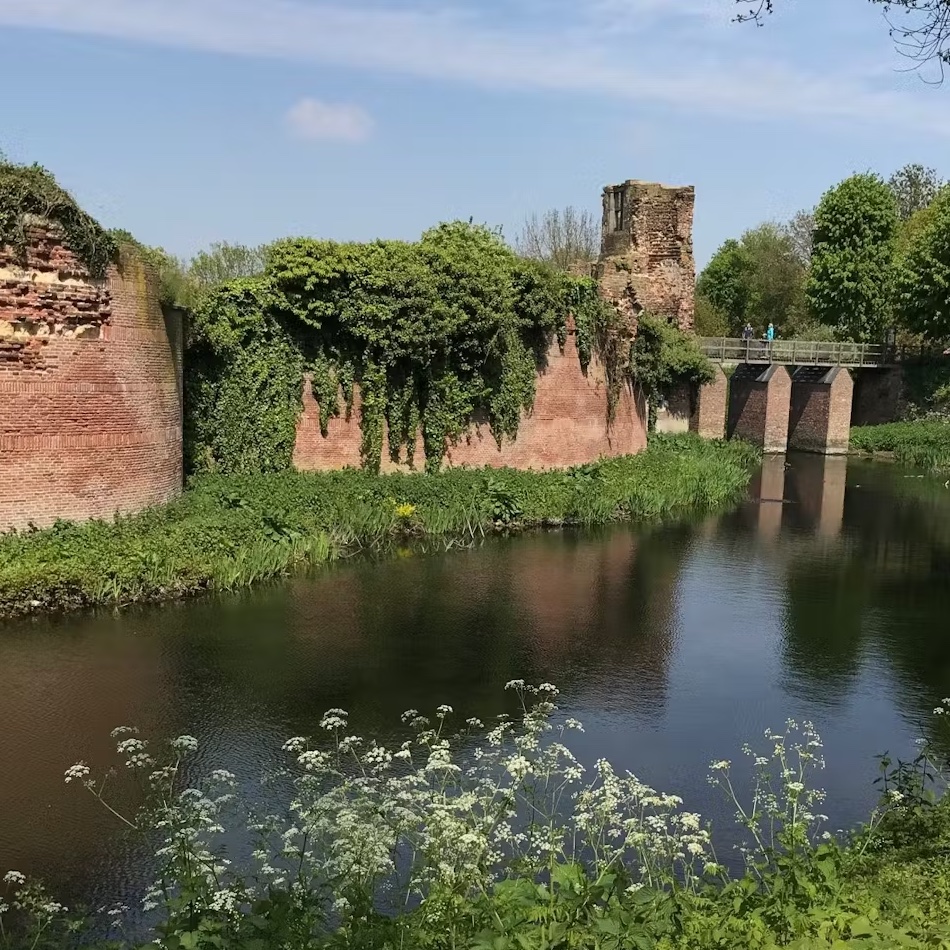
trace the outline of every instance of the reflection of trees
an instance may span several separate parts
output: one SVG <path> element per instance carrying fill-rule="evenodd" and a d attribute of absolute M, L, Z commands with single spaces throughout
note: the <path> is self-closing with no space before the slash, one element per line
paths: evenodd
<path fill-rule="evenodd" d="M 494 541 L 479 548 L 443 556 L 415 556 L 374 563 L 352 563 L 273 590 L 216 604 L 191 605 L 201 618 L 168 645 L 177 667 L 176 693 L 201 717 L 243 715 L 255 707 L 267 719 L 285 722 L 296 731 L 311 729 L 324 710 L 335 705 L 359 715 L 353 726 L 366 731 L 388 729 L 406 708 L 430 709 L 442 702 L 452 703 L 460 714 L 491 717 L 501 709 L 503 684 L 510 679 L 549 680 L 574 692 L 596 691 L 606 700 L 657 712 L 663 707 L 674 620 L 674 587 L 692 529 L 682 526 L 637 534 L 622 527 L 598 532 L 548 534 Z M 207 705 L 208 694 L 222 697 L 217 716 Z"/>
<path fill-rule="evenodd" d="M 825 704 L 841 698 L 855 680 L 863 656 L 877 654 L 885 658 L 899 694 L 893 699 L 906 718 L 928 720 L 934 698 L 950 694 L 950 640 L 946 636 L 950 591 L 950 496 L 936 480 L 906 478 L 903 471 L 886 466 L 851 462 L 848 475 L 849 490 L 844 507 L 843 542 L 830 549 L 800 541 L 788 546 L 784 572 L 786 588 L 785 661 L 794 683 L 811 696 L 818 690 Z"/>

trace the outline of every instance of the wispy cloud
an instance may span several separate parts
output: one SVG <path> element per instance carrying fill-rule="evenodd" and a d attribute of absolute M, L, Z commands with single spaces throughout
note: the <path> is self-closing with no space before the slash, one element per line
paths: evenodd
<path fill-rule="evenodd" d="M 327 64 L 507 89 L 592 95 L 668 106 L 695 113 L 724 113 L 736 118 L 816 118 L 863 121 L 942 134 L 950 133 L 950 117 L 941 101 L 881 87 L 842 64 L 833 72 L 812 73 L 798 67 L 736 55 L 734 44 L 698 43 L 684 50 L 665 28 L 684 17 L 708 21 L 714 7 L 727 23 L 732 4 L 717 0 L 682 0 L 675 16 L 662 13 L 672 0 L 626 0 L 626 13 L 617 0 L 545 0 L 555 15 L 526 17 L 536 0 L 510 0 L 522 16 L 487 18 L 493 6 L 483 2 L 478 7 L 408 6 L 409 0 L 383 7 L 361 0 L 0 0 L 0 25 L 77 32 L 197 50 Z M 605 26 L 624 15 L 625 37 L 615 37 Z M 641 38 L 631 46 L 630 30 Z"/>
<path fill-rule="evenodd" d="M 304 98 L 291 107 L 286 114 L 285 121 L 292 134 L 301 139 L 313 141 L 328 141 L 354 143 L 365 141 L 372 134 L 374 123 L 370 115 L 362 108 L 354 104 L 330 103 L 311 98 Z"/>

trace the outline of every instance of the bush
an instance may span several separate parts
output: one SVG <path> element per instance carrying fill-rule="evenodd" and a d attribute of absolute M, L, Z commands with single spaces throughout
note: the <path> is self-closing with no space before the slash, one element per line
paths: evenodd
<path fill-rule="evenodd" d="M 850 440 L 852 449 L 869 453 L 882 452 L 892 453 L 897 461 L 922 468 L 937 469 L 950 469 L 950 421 L 935 419 L 892 423 L 852 428 Z"/>

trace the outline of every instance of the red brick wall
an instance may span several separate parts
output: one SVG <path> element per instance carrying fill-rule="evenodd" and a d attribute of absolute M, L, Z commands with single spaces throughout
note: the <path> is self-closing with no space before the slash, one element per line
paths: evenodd
<path fill-rule="evenodd" d="M 594 357 L 585 376 L 578 359 L 575 335 L 569 334 L 562 352 L 555 340 L 549 349 L 545 370 L 539 375 L 533 410 L 523 416 L 515 442 L 505 441 L 500 450 L 486 422 L 474 424 L 466 437 L 448 451 L 444 464 L 522 468 L 556 468 L 588 463 L 602 457 L 637 453 L 646 446 L 645 406 L 627 386 L 622 393 L 611 428 L 607 429 L 607 384 L 603 366 Z M 350 418 L 330 419 L 326 438 L 320 434 L 318 407 L 308 382 L 304 391 L 304 410 L 298 423 L 294 465 L 301 470 L 333 469 L 360 463 L 359 392 L 355 396 Z M 425 461 L 420 437 L 415 450 L 415 468 L 421 468 Z M 383 470 L 397 468 L 389 459 L 388 447 L 384 443 Z"/>
<path fill-rule="evenodd" d="M 743 364 L 736 371 L 730 381 L 729 435 L 749 440 L 760 446 L 767 452 L 784 452 L 787 446 L 791 385 L 791 379 L 784 366 L 774 365 L 763 371 L 759 367 Z"/>
<path fill-rule="evenodd" d="M 789 428 L 789 448 L 828 454 L 839 454 L 848 452 L 849 444 L 853 385 L 851 377 L 846 368 L 838 367 L 825 375 L 824 379 L 831 377 L 830 381 L 793 381 Z"/>
<path fill-rule="evenodd" d="M 729 382 L 720 364 L 713 363 L 715 378 L 711 382 L 700 387 L 695 402 L 695 409 L 689 421 L 690 430 L 705 439 L 723 439 L 725 435 L 728 402 Z"/>
<path fill-rule="evenodd" d="M 33 225 L 26 269 L 22 269 L 10 249 L 0 246 L 0 485 L 0 528 L 50 525 L 54 520 L 107 517 L 169 500 L 180 490 L 182 478 L 181 357 L 182 332 L 179 315 L 164 315 L 158 301 L 156 276 L 139 261 L 125 254 L 121 269 L 112 267 L 104 280 L 92 280 L 52 227 Z"/>

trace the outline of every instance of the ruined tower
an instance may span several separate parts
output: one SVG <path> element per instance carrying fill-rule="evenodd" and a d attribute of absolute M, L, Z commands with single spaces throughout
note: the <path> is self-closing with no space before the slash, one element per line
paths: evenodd
<path fill-rule="evenodd" d="M 632 329 L 640 312 L 645 311 L 674 320 L 683 330 L 692 330 L 694 321 L 695 266 L 692 243 L 692 225 L 695 194 L 692 186 L 677 187 L 630 179 L 621 184 L 604 188 L 601 256 L 595 270 L 603 293 L 628 315 Z"/>

